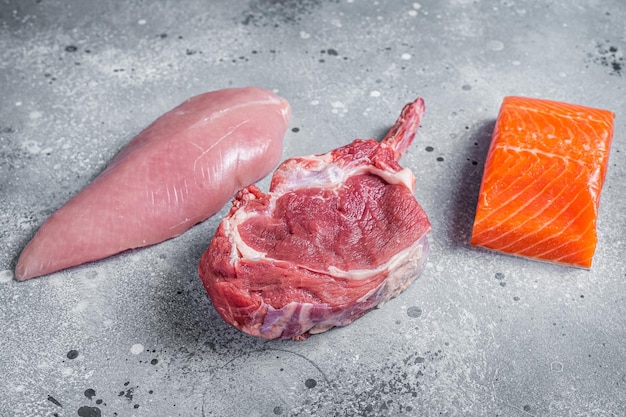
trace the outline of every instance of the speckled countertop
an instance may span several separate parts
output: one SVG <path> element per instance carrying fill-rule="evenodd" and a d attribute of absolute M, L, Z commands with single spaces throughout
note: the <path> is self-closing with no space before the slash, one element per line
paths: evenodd
<path fill-rule="evenodd" d="M 625 93 L 626 7 L 623 1 L 446 0 L 442 1 L 345 0 L 154 1 L 0 0 L 0 416 L 464 416 L 624 416 L 626 412 L 626 185 Z M 416 141 L 402 161 L 418 178 L 416 195 L 433 222 L 433 250 L 425 273 L 403 294 L 349 326 L 299 342 L 256 340 L 229 327 L 216 315 L 196 273 L 197 262 L 225 211 L 173 240 L 23 283 L 13 280 L 13 268 L 21 250 L 47 216 L 96 176 L 115 153 L 153 119 L 194 94 L 225 87 L 247 85 L 270 88 L 289 100 L 294 114 L 285 141 L 284 156 L 324 152 L 357 138 L 380 137 L 394 121 L 404 103 L 423 95 L 428 109 Z M 510 257 L 469 247 L 468 242 L 487 146 L 501 99 L 510 94 L 547 98 L 609 109 L 617 113 L 615 135 L 598 221 L 599 242 L 592 270 L 586 271 Z"/>

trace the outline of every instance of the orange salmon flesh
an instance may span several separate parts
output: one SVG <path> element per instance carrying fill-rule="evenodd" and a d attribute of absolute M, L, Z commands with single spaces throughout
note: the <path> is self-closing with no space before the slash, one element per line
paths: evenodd
<path fill-rule="evenodd" d="M 496 123 L 485 164 L 470 244 L 513 255 L 590 269 L 597 242 L 596 224 L 600 195 L 606 173 L 615 115 L 611 111 L 540 99 L 511 96 L 504 98 Z"/>

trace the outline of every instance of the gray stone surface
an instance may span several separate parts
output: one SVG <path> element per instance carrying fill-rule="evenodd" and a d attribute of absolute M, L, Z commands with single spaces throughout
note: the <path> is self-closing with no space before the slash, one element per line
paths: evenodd
<path fill-rule="evenodd" d="M 0 416 L 400 416 L 621 416 L 626 414 L 626 152 L 624 139 L 626 7 L 623 1 L 447 0 L 443 1 L 343 0 L 156 1 L 0 0 Z M 405 103 L 421 94 L 428 108 L 414 145 L 401 162 L 418 176 L 416 195 L 433 223 L 433 248 L 426 272 L 403 294 L 349 326 L 299 342 L 256 340 L 225 325 L 215 312 L 196 274 L 197 262 L 225 211 L 173 240 L 23 283 L 12 280 L 17 255 L 46 217 L 89 182 L 121 147 L 156 117 L 194 94 L 225 87 L 255 85 L 275 90 L 291 102 L 294 116 L 285 140 L 284 156 L 324 152 L 359 137 L 381 137 Z M 598 218 L 599 243 L 592 270 L 586 271 L 510 257 L 469 247 L 468 242 L 487 144 L 502 97 L 511 94 L 548 98 L 610 109 L 617 113 L 615 136 Z"/>

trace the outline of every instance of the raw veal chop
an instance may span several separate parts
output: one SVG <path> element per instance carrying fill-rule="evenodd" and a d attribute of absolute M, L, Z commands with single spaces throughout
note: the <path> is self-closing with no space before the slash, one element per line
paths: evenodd
<path fill-rule="evenodd" d="M 429 219 L 413 195 L 416 179 L 412 172 L 397 162 L 412 142 L 424 111 L 423 99 L 419 98 L 405 106 L 398 120 L 383 140 L 358 140 L 325 154 L 291 158 L 282 163 L 273 175 L 269 193 L 265 194 L 255 186 L 246 187 L 236 195 L 231 211 L 219 226 L 199 265 L 199 274 L 214 306 L 226 322 L 249 334 L 269 339 L 280 338 L 304 339 L 311 334 L 323 332 L 335 326 L 344 326 L 403 291 L 423 271 L 428 254 Z"/>

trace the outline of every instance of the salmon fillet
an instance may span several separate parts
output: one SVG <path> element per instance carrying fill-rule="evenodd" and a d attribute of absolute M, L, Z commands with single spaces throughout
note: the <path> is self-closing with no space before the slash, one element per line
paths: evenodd
<path fill-rule="evenodd" d="M 504 98 L 496 123 L 485 165 L 470 244 L 514 255 L 590 269 L 597 242 L 596 224 L 600 195 L 606 173 L 613 130 L 614 114 L 610 111 L 547 100 L 512 96 Z"/>

